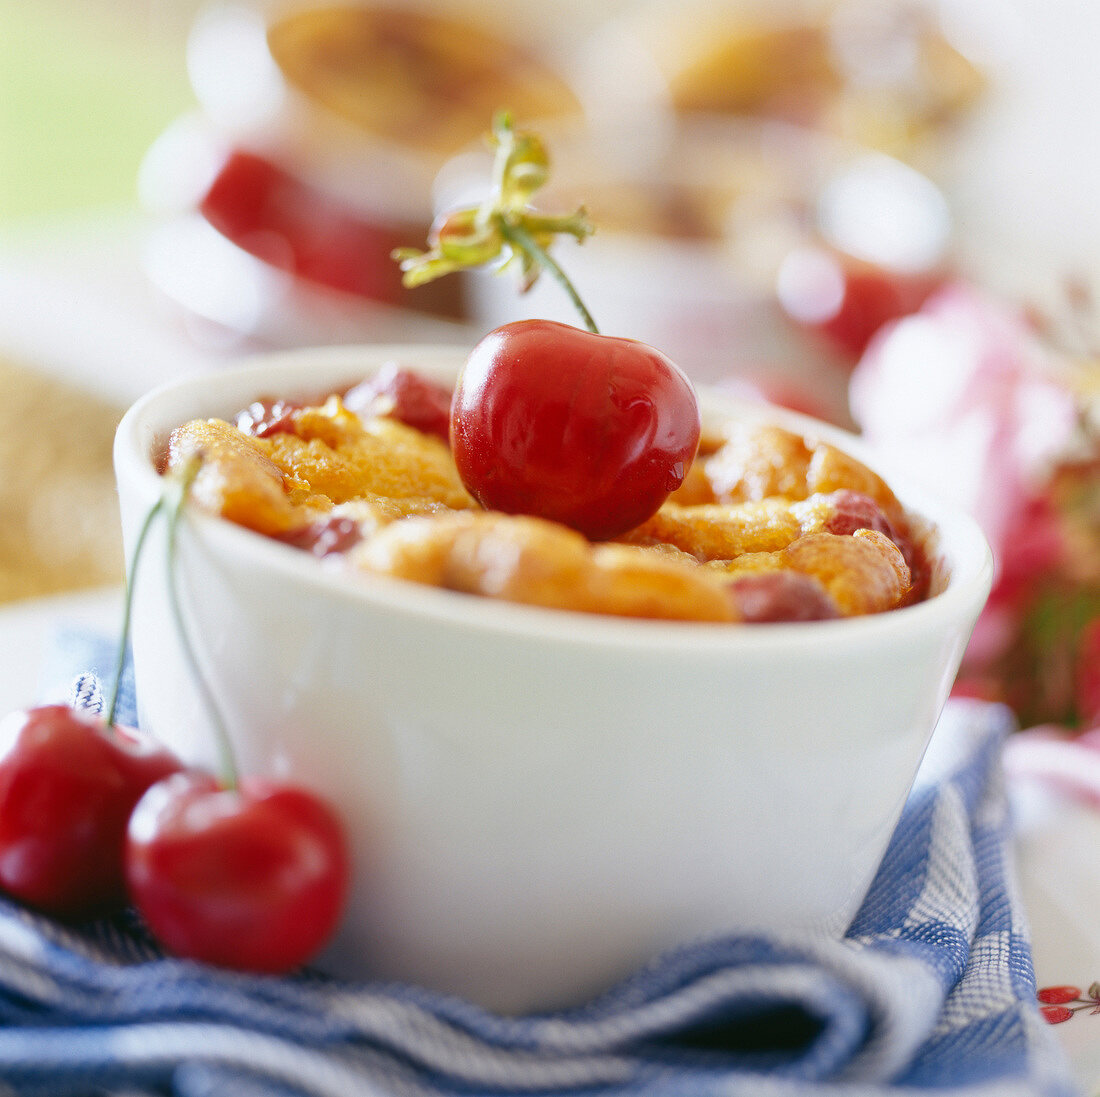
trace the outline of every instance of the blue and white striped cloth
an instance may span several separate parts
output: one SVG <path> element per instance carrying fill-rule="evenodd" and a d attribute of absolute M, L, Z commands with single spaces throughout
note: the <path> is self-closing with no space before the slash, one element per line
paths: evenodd
<path fill-rule="evenodd" d="M 872 888 L 845 941 L 830 943 L 735 937 L 686 943 L 581 1009 L 508 1019 L 415 986 L 348 983 L 309 972 L 292 978 L 248 977 L 162 957 L 131 919 L 70 930 L 10 904 L 0 905 L 0 1095 L 97 1094 L 264 1097 L 512 1097 L 788 1097 L 795 1094 L 864 1097 L 926 1093 L 990 1097 L 1057 1097 L 1074 1092 L 1062 1054 L 1036 1008 L 1029 944 L 1009 861 L 1009 822 L 999 769 L 1000 745 L 1013 724 L 1005 709 L 974 702 L 951 702 Z M 84 698 L 94 702 L 94 684 L 85 680 Z"/>

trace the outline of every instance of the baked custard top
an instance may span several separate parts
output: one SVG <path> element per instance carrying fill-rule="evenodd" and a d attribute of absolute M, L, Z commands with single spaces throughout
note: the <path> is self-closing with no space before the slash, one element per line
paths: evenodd
<path fill-rule="evenodd" d="M 192 420 L 173 431 L 161 466 L 167 470 L 199 451 L 203 460 L 191 490 L 194 503 L 213 514 L 342 566 L 488 597 L 552 608 L 633 617 L 716 622 L 808 621 L 885 612 L 927 598 L 930 570 L 903 508 L 881 476 L 840 449 L 776 426 L 730 422 L 708 433 L 684 482 L 652 518 L 615 541 L 593 543 L 571 529 L 543 519 L 483 510 L 460 482 L 445 436 L 445 415 L 402 415 L 384 381 L 370 381 L 312 402 L 260 401 L 240 413 L 234 423 L 218 419 Z M 435 389 L 441 407 L 450 394 Z"/>

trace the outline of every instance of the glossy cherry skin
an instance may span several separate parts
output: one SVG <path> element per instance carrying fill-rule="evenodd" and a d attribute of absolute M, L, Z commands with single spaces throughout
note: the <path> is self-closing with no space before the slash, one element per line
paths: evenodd
<path fill-rule="evenodd" d="M 66 920 L 93 917 L 121 908 L 126 902 L 123 857 L 127 824 L 133 807 L 151 785 L 182 767 L 176 757 L 139 732 L 106 725 L 101 718 L 77 712 L 64 705 L 47 705 L 8 715 L 2 723 L 5 750 L 0 763 L 0 889 L 27 904 Z"/>
<path fill-rule="evenodd" d="M 698 447 L 701 415 L 694 389 L 682 371 L 660 352 L 636 340 L 600 335 L 548 320 L 524 320 L 502 326 L 486 335 L 472 351 L 459 377 L 451 408 L 451 443 L 458 471 L 467 489 L 486 508 L 541 517 L 564 523 L 596 541 L 617 536 L 645 521 L 681 483 Z"/>
<path fill-rule="evenodd" d="M 187 771 L 152 786 L 136 807 L 130 822 L 126 852 L 127 879 L 133 901 L 154 936 L 172 954 L 221 966 L 262 973 L 284 973 L 302 966 L 322 948 L 337 927 L 346 902 L 351 868 L 342 824 L 330 808 L 309 791 L 270 780 L 245 778 L 237 789 L 225 789 L 210 775 Z"/>

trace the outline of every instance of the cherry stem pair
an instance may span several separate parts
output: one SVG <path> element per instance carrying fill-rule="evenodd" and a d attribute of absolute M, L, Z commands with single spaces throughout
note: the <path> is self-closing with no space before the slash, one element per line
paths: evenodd
<path fill-rule="evenodd" d="M 599 335 L 598 328 L 593 318 L 570 279 L 545 248 L 541 247 L 530 233 L 520 225 L 509 222 L 507 218 L 500 216 L 500 228 L 502 233 L 514 247 L 526 253 L 534 260 L 562 286 L 580 315 L 588 331 Z"/>
<path fill-rule="evenodd" d="M 114 728 L 129 648 L 137 572 L 144 554 L 149 534 L 156 519 L 167 511 L 167 586 L 172 615 L 179 643 L 215 730 L 219 759 L 219 780 L 226 789 L 237 788 L 238 771 L 229 735 L 191 642 L 179 596 L 179 570 L 177 560 L 178 531 L 189 490 L 202 465 L 201 454 L 192 454 L 175 472 L 165 476 L 163 492 L 144 517 L 133 552 L 125 586 L 123 622 L 116 653 L 115 668 L 108 700 L 105 707 L 105 721 L 108 728 Z"/>
<path fill-rule="evenodd" d="M 542 140 L 535 133 L 516 131 L 507 112 L 497 112 L 490 139 L 495 149 L 490 190 L 481 205 L 454 210 L 437 218 L 429 235 L 429 249 L 397 248 L 392 254 L 404 273 L 402 282 L 411 288 L 454 272 L 479 267 L 504 258 L 501 270 L 519 265 L 523 292 L 531 288 L 542 271 L 548 273 L 562 286 L 590 333 L 600 334 L 594 320 L 568 276 L 549 254 L 548 246 L 558 235 L 569 235 L 582 243 L 594 230 L 583 207 L 564 215 L 547 215 L 536 212 L 529 204 L 532 195 L 548 181 L 551 161 Z"/>

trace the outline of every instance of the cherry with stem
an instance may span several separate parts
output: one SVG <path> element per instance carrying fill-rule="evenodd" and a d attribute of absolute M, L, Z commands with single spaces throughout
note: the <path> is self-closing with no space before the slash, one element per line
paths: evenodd
<path fill-rule="evenodd" d="M 480 205 L 448 212 L 435 220 L 426 253 L 408 248 L 395 252 L 408 286 L 505 258 L 502 270 L 519 265 L 523 292 L 545 271 L 563 287 L 584 324 L 584 330 L 543 319 L 522 320 L 496 328 L 475 346 L 459 376 L 451 403 L 449 439 L 459 474 L 469 493 L 486 508 L 541 517 L 570 526 L 594 541 L 619 536 L 648 519 L 681 483 L 696 453 L 702 427 L 695 390 L 681 370 L 659 351 L 636 340 L 601 334 L 575 286 L 547 250 L 556 235 L 572 235 L 581 243 L 593 231 L 583 208 L 565 216 L 541 215 L 530 206 L 532 196 L 549 178 L 549 155 L 537 135 L 515 131 L 507 114 L 497 116 L 492 134 L 496 149 L 490 193 Z"/>
<path fill-rule="evenodd" d="M 159 500 L 145 517 L 126 584 L 123 623 L 105 716 L 59 704 L 42 705 L 8 715 L 1 723 L 6 747 L 0 761 L 0 891 L 34 908 L 65 920 L 78 921 L 117 913 L 127 904 L 124 858 L 127 825 L 134 806 L 152 784 L 182 769 L 181 761 L 147 735 L 115 723 L 127 648 L 136 569 L 149 531 L 163 504 Z"/>
<path fill-rule="evenodd" d="M 506 239 L 523 252 L 533 257 L 543 269 L 550 273 L 563 288 L 580 315 L 588 331 L 594 334 L 599 334 L 599 330 L 593 318 L 570 279 L 556 261 L 520 223 L 514 224 L 502 220 L 501 230 Z"/>
<path fill-rule="evenodd" d="M 542 271 L 549 273 L 563 288 L 590 333 L 598 334 L 598 327 L 569 277 L 549 254 L 548 247 L 557 235 L 570 235 L 582 243 L 594 230 L 583 207 L 568 215 L 548 215 L 535 212 L 529 204 L 532 197 L 549 179 L 549 156 L 541 139 L 533 133 L 515 130 L 510 116 L 503 111 L 494 118 L 491 140 L 495 151 L 490 192 L 480 205 L 447 212 L 436 220 L 429 237 L 429 251 L 402 247 L 392 253 L 404 273 L 403 282 L 411 289 L 453 272 L 481 266 L 504 257 L 502 272 L 517 264 L 520 268 L 522 293 L 532 288 Z"/>
<path fill-rule="evenodd" d="M 182 651 L 205 703 L 217 739 L 220 775 L 183 771 L 151 786 L 138 803 L 129 821 L 125 858 L 126 879 L 132 899 L 154 937 L 174 955 L 243 970 L 275 974 L 290 971 L 309 961 L 332 936 L 343 913 L 349 887 L 350 863 L 343 825 L 333 810 L 311 791 L 288 783 L 257 777 L 240 778 L 229 734 L 191 643 L 179 598 L 178 532 L 190 482 L 201 459 L 197 456 L 185 463 L 174 486 L 168 521 L 167 573 L 170 605 Z"/>
<path fill-rule="evenodd" d="M 238 774 L 234 751 L 221 711 L 210 690 L 207 677 L 200 665 L 186 625 L 179 594 L 178 532 L 189 490 L 201 467 L 202 457 L 197 452 L 184 461 L 174 473 L 168 476 L 168 497 L 162 496 L 162 501 L 168 508 L 168 522 L 166 544 L 166 569 L 169 604 L 178 640 L 194 684 L 199 691 L 214 731 L 219 764 L 219 778 L 224 788 L 233 789 L 238 785 Z"/>

